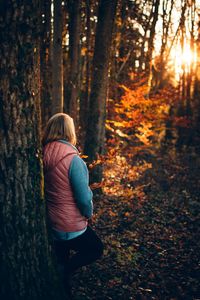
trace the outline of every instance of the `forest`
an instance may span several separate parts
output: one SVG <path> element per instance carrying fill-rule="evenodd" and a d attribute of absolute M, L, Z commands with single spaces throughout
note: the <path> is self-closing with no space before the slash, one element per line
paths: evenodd
<path fill-rule="evenodd" d="M 54 113 L 63 112 L 69 114 L 74 120 L 77 136 L 77 146 L 89 170 L 91 187 L 93 191 L 94 213 L 91 223 L 103 241 L 105 249 L 103 257 L 92 265 L 84 267 L 73 276 L 73 300 L 124 300 L 200 300 L 200 171 L 200 0 L 0 0 L 0 241 L 0 300 L 44 300 L 67 299 L 59 278 L 54 255 L 49 237 L 45 203 L 41 137 L 48 120 Z"/>

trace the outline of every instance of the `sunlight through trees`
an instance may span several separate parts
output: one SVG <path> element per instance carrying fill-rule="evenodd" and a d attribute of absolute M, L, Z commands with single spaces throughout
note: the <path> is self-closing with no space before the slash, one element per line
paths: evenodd
<path fill-rule="evenodd" d="M 106 253 L 114 259 L 107 258 L 94 267 L 94 276 L 98 277 L 97 288 L 92 290 L 92 280 L 85 289 L 91 294 L 86 298 L 84 292 L 78 285 L 79 278 L 74 281 L 79 299 L 178 299 L 197 299 L 197 270 L 195 266 L 198 245 L 193 231 L 199 233 L 195 223 L 199 210 L 199 188 L 200 118 L 200 1 L 196 0 L 63 0 L 2 0 L 0 7 L 0 145 L 0 261 L 0 299 L 27 300 L 64 299 L 47 231 L 44 194 L 41 135 L 48 120 L 54 113 L 63 112 L 73 117 L 77 133 L 78 148 L 89 169 L 91 182 L 97 206 L 96 223 L 97 230 L 102 231 L 106 247 Z M 186 229 L 190 232 L 191 247 L 187 242 Z M 177 284 L 174 293 L 169 285 L 174 280 Z M 187 258 L 192 264 L 187 274 Z M 149 241 L 148 230 L 152 233 L 153 242 Z M 177 261 L 171 253 L 171 248 L 177 256 Z M 109 265 L 113 266 L 113 278 Z M 180 247 L 183 243 L 187 253 Z M 150 261 L 153 256 L 158 263 Z M 121 274 L 115 266 L 120 266 Z M 80 274 L 80 282 L 85 280 Z M 126 237 L 119 236 L 123 231 Z M 93 273 L 88 271 L 87 278 Z M 180 276 L 176 278 L 176 269 Z M 110 228 L 106 222 L 111 222 Z"/>

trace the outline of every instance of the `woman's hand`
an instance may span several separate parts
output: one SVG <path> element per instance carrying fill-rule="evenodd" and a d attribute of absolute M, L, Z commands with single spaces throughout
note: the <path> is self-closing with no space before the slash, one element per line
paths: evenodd
<path fill-rule="evenodd" d="M 102 182 L 94 182 L 96 183 L 92 183 L 90 186 L 91 190 L 97 189 L 102 187 Z"/>
<path fill-rule="evenodd" d="M 88 225 L 92 226 L 93 225 L 96 223 L 96 218 L 97 218 L 96 214 L 93 214 L 91 218 L 89 219 L 88 220 Z"/>

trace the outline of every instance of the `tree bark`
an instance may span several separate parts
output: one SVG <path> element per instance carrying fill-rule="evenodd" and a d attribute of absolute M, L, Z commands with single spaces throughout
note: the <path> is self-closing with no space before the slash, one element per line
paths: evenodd
<path fill-rule="evenodd" d="M 0 193 L 0 283 L 0 300 L 27 300 L 62 299 L 62 293 L 56 277 L 48 244 L 45 220 L 45 204 L 43 198 L 43 180 L 40 155 L 40 99 L 39 85 L 40 87 L 39 34 L 38 22 L 40 18 L 39 1 L 26 1 L 2 0 L 0 10 L 0 39 L 1 43 L 0 50 L 0 67 L 1 71 L 0 82 Z"/>
<path fill-rule="evenodd" d="M 87 125 L 87 120 L 86 116 L 88 115 L 89 105 L 90 86 L 91 76 L 91 57 L 90 59 L 91 51 L 91 19 L 90 21 L 91 15 L 91 8 L 92 2 L 91 0 L 87 0 L 86 3 L 86 50 L 86 54 L 85 81 L 85 89 L 84 87 L 85 92 L 84 92 L 80 102 L 80 122 L 83 138 L 85 137 L 85 133 Z"/>
<path fill-rule="evenodd" d="M 68 6 L 69 4 L 69 61 L 70 65 L 69 84 L 69 112 L 72 117 L 73 118 L 76 125 L 78 125 L 79 121 L 79 104 L 80 80 L 79 74 L 80 50 L 80 11 L 81 1 L 79 0 L 70 0 Z"/>
<path fill-rule="evenodd" d="M 54 14 L 53 23 L 53 48 L 52 63 L 53 69 L 52 67 L 53 75 L 53 99 L 52 112 L 53 114 L 64 111 L 63 110 L 63 61 L 62 40 L 62 0 L 54 0 Z"/>
<path fill-rule="evenodd" d="M 51 24 L 51 0 L 45 0 L 41 1 L 42 8 L 41 6 L 42 11 L 41 28 L 41 50 L 40 48 L 41 65 L 40 69 L 41 77 L 41 102 L 42 120 L 42 124 L 45 125 L 52 113 L 52 64 L 51 59 L 52 43 Z"/>
<path fill-rule="evenodd" d="M 150 36 L 148 42 L 148 50 L 146 58 L 146 61 L 147 71 L 150 71 L 150 68 L 152 57 L 153 52 L 154 48 L 154 43 L 155 31 L 156 25 L 158 18 L 158 14 L 159 10 L 160 0 L 154 0 L 153 21 L 152 19 L 152 21 L 150 31 Z"/>
<path fill-rule="evenodd" d="M 90 103 L 88 121 L 87 129 L 86 133 L 85 152 L 89 157 L 89 161 L 95 160 L 99 154 L 104 154 L 105 125 L 106 115 L 106 103 L 108 82 L 109 59 L 112 37 L 112 31 L 116 12 L 117 0 L 114 1 L 102 0 L 99 5 L 98 16 L 98 21 L 96 30 L 95 43 L 93 62 L 92 80 L 91 87 Z M 101 172 L 97 169 L 93 173 L 93 180 L 96 181 L 101 179 Z"/>

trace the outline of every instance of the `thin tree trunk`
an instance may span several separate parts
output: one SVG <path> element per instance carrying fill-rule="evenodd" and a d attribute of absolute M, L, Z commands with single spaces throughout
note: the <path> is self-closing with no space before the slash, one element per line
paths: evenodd
<path fill-rule="evenodd" d="M 193 60 L 189 67 L 188 73 L 187 76 L 187 98 L 186 111 L 188 116 L 196 114 L 195 113 L 194 101 L 190 101 L 192 100 L 192 95 L 194 90 L 194 86 L 195 64 L 194 58 L 193 56 Z M 190 48 L 192 53 L 195 54 L 195 22 L 196 4 L 194 0 L 193 3 L 190 8 L 190 17 L 188 21 L 191 24 L 187 24 L 191 26 L 190 35 Z"/>
<path fill-rule="evenodd" d="M 41 102 L 42 120 L 42 124 L 44 124 L 44 126 L 52 113 L 51 111 L 52 107 L 52 75 L 51 52 L 51 0 L 44 0 L 40 3 L 42 3 L 42 15 L 43 17 L 41 21 L 41 26 L 42 30 L 41 35 L 41 55 L 40 53 L 41 61 L 41 66 L 40 70 L 41 74 Z"/>
<path fill-rule="evenodd" d="M 198 36 L 196 42 L 197 59 L 195 72 L 194 87 L 194 93 L 195 111 L 195 124 L 199 135 L 200 133 L 200 95 L 200 17 L 199 15 L 199 20 L 197 25 L 198 27 Z"/>
<path fill-rule="evenodd" d="M 169 29 L 170 27 L 172 14 L 174 3 L 174 1 L 173 0 L 169 2 L 170 1 L 165 0 L 164 2 L 163 0 L 162 7 L 163 11 L 162 12 L 162 28 L 162 41 L 160 55 L 160 62 L 159 71 L 160 69 L 159 83 L 157 87 L 155 88 L 159 89 L 163 87 L 163 82 L 165 71 L 165 66 L 166 48 L 168 40 Z M 168 11 L 168 3 L 170 5 L 169 14 Z"/>
<path fill-rule="evenodd" d="M 53 50 L 52 61 L 53 83 L 53 99 L 52 112 L 53 114 L 64 111 L 63 110 L 63 62 L 62 41 L 62 0 L 54 0 L 54 8 L 53 39 Z"/>
<path fill-rule="evenodd" d="M 65 37 L 63 45 L 63 76 L 64 94 L 64 112 L 68 112 L 69 114 L 69 100 L 70 96 L 69 91 L 70 93 L 69 86 L 70 69 L 69 58 L 69 26 L 65 26 L 64 24 L 69 24 L 69 13 L 68 2 L 66 1 L 64 6 L 63 9 L 63 36 Z"/>
<path fill-rule="evenodd" d="M 100 1 L 98 15 L 98 20 L 96 32 L 95 43 L 94 55 L 93 62 L 93 71 L 91 87 L 90 104 L 87 129 L 86 136 L 85 149 L 85 153 L 89 156 L 89 160 L 91 161 L 97 158 L 98 154 L 104 154 L 105 125 L 106 115 L 106 100 L 107 96 L 108 80 L 109 60 L 112 37 L 112 31 L 116 12 L 117 0 L 113 1 L 104 0 Z M 101 171 L 97 168 L 93 173 L 93 181 L 100 180 L 101 178 Z"/>
<path fill-rule="evenodd" d="M 146 62 L 145 67 L 147 72 L 148 78 L 148 94 L 150 95 L 152 92 L 154 87 L 153 84 L 154 80 L 153 76 L 153 72 L 155 69 L 153 65 L 152 64 L 152 58 L 154 47 L 154 41 L 156 25 L 158 18 L 158 14 L 159 10 L 160 0 L 154 0 L 153 9 L 153 19 L 151 25 L 150 32 L 150 36 L 148 42 L 148 49 L 146 57 Z"/>
<path fill-rule="evenodd" d="M 81 95 L 80 98 L 80 120 L 79 122 L 81 130 L 79 132 L 79 136 L 80 144 L 82 145 L 84 144 L 87 124 L 87 119 L 89 108 L 90 85 L 91 79 L 91 36 L 92 38 L 91 31 L 91 21 L 92 13 L 91 15 L 92 5 L 92 0 L 86 0 L 85 5 L 84 12 L 86 21 L 82 24 L 83 28 L 83 31 L 86 37 L 86 42 L 83 46 L 82 44 L 82 48 L 86 54 L 81 56 L 82 61 L 81 66 L 81 73 L 80 71 L 81 76 L 80 81 L 83 84 L 80 84 Z"/>
<path fill-rule="evenodd" d="M 154 48 L 154 43 L 155 31 L 156 25 L 158 18 L 158 14 L 159 10 L 160 0 L 155 0 L 154 2 L 153 19 L 151 25 L 150 32 L 150 36 L 148 42 L 148 50 L 146 58 L 146 61 L 147 71 L 150 71 L 150 69 L 152 57 L 153 52 Z"/>
<path fill-rule="evenodd" d="M 0 283 L 0 300 L 38 300 L 62 298 L 62 293 L 57 281 L 51 259 L 47 238 L 47 234 L 45 222 L 45 207 L 42 190 L 43 183 L 39 149 L 40 145 L 40 95 L 39 88 L 40 84 L 39 37 L 38 21 L 40 18 L 39 1 L 26 1 L 2 0 L 0 10 L 0 39 L 1 43 L 0 50 L 0 68 L 2 73 L 0 79 L 0 196 Z"/>
<path fill-rule="evenodd" d="M 85 134 L 87 124 L 87 120 L 86 116 L 88 115 L 89 107 L 90 86 L 91 76 L 91 57 L 90 59 L 91 51 L 91 19 L 90 21 L 91 15 L 91 0 L 87 0 L 86 3 L 86 28 L 87 26 L 86 35 L 86 67 L 85 92 L 84 96 L 81 98 L 83 98 L 80 104 L 80 118 L 82 130 L 84 132 L 84 136 Z"/>
<path fill-rule="evenodd" d="M 79 97 L 80 83 L 79 72 L 80 50 L 80 9 L 81 1 L 79 0 L 70 0 L 68 6 L 69 4 L 69 61 L 70 65 L 69 84 L 69 91 L 70 89 L 69 98 L 69 112 L 70 114 L 73 118 L 76 125 L 78 125 L 79 121 Z"/>
<path fill-rule="evenodd" d="M 161 63 L 164 59 L 164 54 L 166 49 L 168 36 L 169 30 L 171 23 L 172 12 L 173 10 L 174 4 L 174 0 L 170 1 L 170 8 L 169 13 L 167 13 L 167 9 L 169 2 L 166 0 L 164 2 L 163 0 L 162 6 L 163 10 L 162 14 L 163 22 L 162 27 L 163 25 L 162 32 L 162 41 L 160 54 L 161 58 Z"/>
<path fill-rule="evenodd" d="M 144 33 L 141 46 L 141 51 L 139 61 L 139 72 L 137 73 L 140 73 L 145 69 L 147 68 L 146 64 L 145 53 L 145 45 L 147 37 L 147 33 L 150 28 L 152 16 L 153 16 L 153 3 L 152 5 L 150 15 L 148 20 L 144 29 Z"/>
<path fill-rule="evenodd" d="M 119 15 L 121 26 L 120 24 L 119 34 L 118 32 L 119 36 L 118 38 L 120 39 L 119 46 L 119 60 L 118 65 L 115 71 L 115 77 L 117 81 L 122 82 L 124 81 L 124 74 L 121 74 L 121 72 L 126 63 L 123 61 L 125 56 L 129 58 L 130 54 L 129 55 L 130 51 L 129 51 L 128 55 L 125 50 L 126 41 L 124 40 L 124 36 L 126 32 L 126 20 L 128 16 L 127 3 L 127 2 L 128 1 L 124 0 L 122 2 L 121 0 L 120 11 Z"/>
<path fill-rule="evenodd" d="M 88 113 L 89 102 L 90 88 L 90 72 L 91 64 L 90 60 L 91 42 L 91 28 L 90 24 L 91 10 L 90 8 L 91 4 L 91 0 L 87 0 L 87 24 L 86 22 L 87 30 L 87 45 L 86 43 L 87 50 L 87 54 L 86 71 L 86 99 L 85 103 L 86 109 L 86 116 Z"/>

